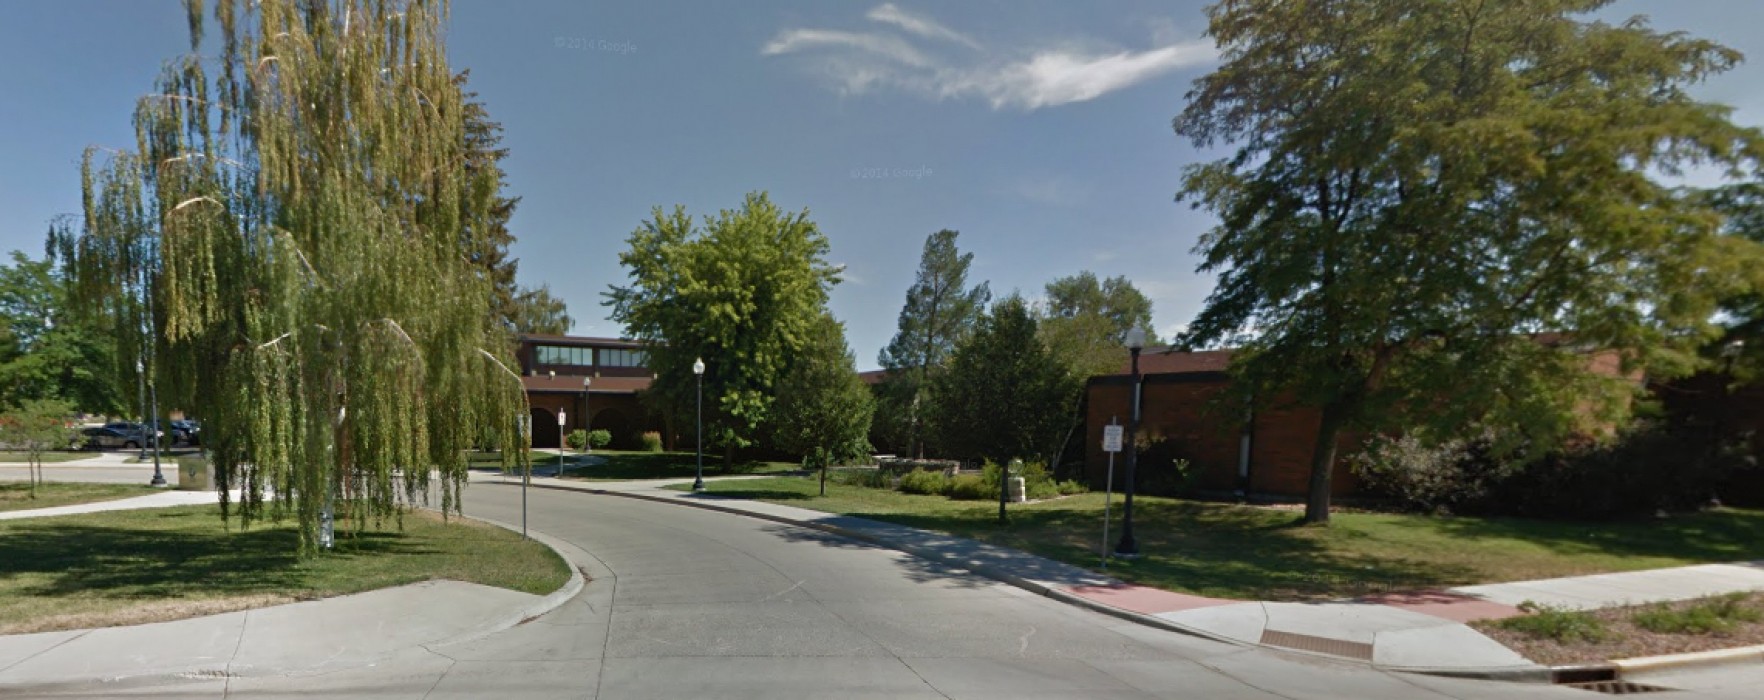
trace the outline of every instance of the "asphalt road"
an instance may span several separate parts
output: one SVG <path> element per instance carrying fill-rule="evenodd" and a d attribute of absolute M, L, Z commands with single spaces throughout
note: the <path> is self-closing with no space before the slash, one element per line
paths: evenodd
<path fill-rule="evenodd" d="M 594 554 L 593 580 L 578 597 L 553 613 L 476 642 L 409 652 L 374 666 L 312 677 L 195 680 L 186 684 L 98 695 L 110 697 L 283 698 L 844 698 L 1479 698 L 1542 697 L 1587 700 L 1600 695 L 1574 689 L 1381 673 L 1355 664 L 1214 643 L 1125 622 L 900 554 L 811 531 L 734 515 L 615 497 L 533 490 L 529 524 Z M 1749 670 L 1679 676 L 1670 687 L 1699 690 L 1670 697 L 1755 698 L 1764 672 Z M 470 488 L 467 513 L 519 523 L 520 489 L 485 484 Z"/>

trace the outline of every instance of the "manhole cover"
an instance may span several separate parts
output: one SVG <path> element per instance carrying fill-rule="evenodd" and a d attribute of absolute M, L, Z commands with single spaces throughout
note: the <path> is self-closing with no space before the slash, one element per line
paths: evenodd
<path fill-rule="evenodd" d="M 1260 640 L 1262 644 L 1368 661 L 1373 660 L 1373 645 L 1364 643 L 1274 630 L 1265 630 Z"/>
<path fill-rule="evenodd" d="M 1618 680 L 1597 681 L 1563 684 L 1567 687 L 1609 694 L 1636 694 L 1669 691 L 1673 689 L 1628 681 Z"/>

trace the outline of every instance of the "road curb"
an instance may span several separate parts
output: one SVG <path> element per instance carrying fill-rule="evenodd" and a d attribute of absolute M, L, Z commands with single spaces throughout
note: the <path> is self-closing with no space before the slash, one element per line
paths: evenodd
<path fill-rule="evenodd" d="M 1743 664 L 1764 664 L 1764 644 L 1745 647 L 1617 660 L 1609 662 L 1619 676 L 1651 672 Z"/>
<path fill-rule="evenodd" d="M 1250 648 L 1357 665 L 1362 662 L 1331 655 L 1249 642 L 1220 635 L 1161 618 L 1111 606 L 982 564 L 978 565 L 921 548 L 890 541 L 860 531 L 712 503 L 598 488 L 529 483 L 532 488 L 621 497 L 703 509 L 754 518 L 824 532 L 894 550 L 963 570 L 1059 601 L 1140 625 L 1244 648 Z M 1547 684 L 1553 680 L 1552 668 L 1546 667 L 1447 668 L 1383 666 L 1366 662 L 1364 665 L 1378 670 L 1468 679 Z M 487 483 L 520 486 L 521 482 L 483 481 Z"/>
<path fill-rule="evenodd" d="M 551 549 L 563 559 L 570 572 L 569 579 L 559 589 L 516 611 L 495 617 L 489 622 L 450 637 L 419 643 L 410 647 L 359 657 L 360 666 L 370 666 L 401 653 L 474 641 L 506 630 L 555 610 L 586 588 L 587 579 L 582 570 L 586 565 L 601 571 L 605 569 L 591 554 L 552 536 L 529 529 L 529 537 Z M 95 690 L 121 691 L 231 678 L 295 677 L 311 672 L 313 668 L 236 667 L 229 661 L 218 666 L 212 662 L 192 664 L 140 674 L 17 685 L 0 684 L 0 690 L 51 693 L 87 692 Z M 493 519 L 459 514 L 459 518 L 472 520 L 518 532 L 521 527 Z M 587 555 L 590 561 L 578 559 L 567 549 Z M 337 669 L 326 669 L 318 672 L 327 673 Z"/>

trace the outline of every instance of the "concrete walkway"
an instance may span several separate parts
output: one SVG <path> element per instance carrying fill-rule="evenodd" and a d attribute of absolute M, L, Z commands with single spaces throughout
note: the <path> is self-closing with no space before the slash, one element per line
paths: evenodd
<path fill-rule="evenodd" d="M 834 532 L 957 566 L 1046 595 L 1144 623 L 1235 643 L 1295 650 L 1368 662 L 1382 669 L 1519 678 L 1541 676 L 1546 670 L 1463 623 L 1518 615 L 1517 605 L 1526 600 L 1581 609 L 1688 599 L 1731 592 L 1764 590 L 1764 562 L 1713 565 L 1463 587 L 1313 603 L 1211 599 L 1128 584 L 1099 573 L 1008 548 L 887 523 L 776 504 L 668 489 L 691 479 L 620 482 L 592 482 L 546 479 L 533 482 L 538 487 L 606 493 L 731 512 Z M 518 484 L 520 480 L 485 474 L 476 481 Z"/>
<path fill-rule="evenodd" d="M 216 491 L 183 491 L 168 490 L 157 493 L 136 497 L 45 508 L 0 512 L 0 520 L 59 516 L 106 511 L 169 507 L 218 503 L 220 494 Z M 234 491 L 231 498 L 235 503 L 240 499 L 240 492 Z"/>

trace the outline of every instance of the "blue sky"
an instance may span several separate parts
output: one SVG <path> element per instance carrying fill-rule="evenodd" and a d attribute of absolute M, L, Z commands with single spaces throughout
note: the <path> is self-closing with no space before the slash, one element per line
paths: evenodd
<path fill-rule="evenodd" d="M 509 190 L 523 199 L 513 223 L 523 284 L 547 283 L 568 302 L 579 334 L 616 335 L 623 330 L 605 319 L 601 291 L 626 279 L 615 258 L 628 234 L 658 205 L 682 204 L 697 215 L 737 205 L 746 191 L 765 190 L 787 210 L 807 208 L 832 242 L 832 261 L 847 265 L 847 281 L 833 292 L 832 309 L 845 323 L 860 368 L 871 368 L 892 332 L 925 235 L 944 227 L 961 231 L 960 245 L 976 255 L 972 277 L 1032 295 L 1051 279 L 1088 269 L 1100 275 L 1126 275 L 1153 298 L 1158 329 L 1165 334 L 1191 317 L 1210 288 L 1189 251 L 1211 219 L 1172 201 L 1182 166 L 1205 158 L 1169 130 L 1189 82 L 1213 65 L 1200 1 L 977 0 L 962 2 L 502 2 L 455 0 L 449 38 L 452 64 L 472 70 L 472 85 L 507 131 Z M 125 147 L 133 143 L 129 114 L 165 62 L 188 48 L 183 10 L 176 0 L 65 0 L 0 3 L 0 180 L 0 252 L 18 248 L 39 257 L 48 220 L 79 208 L 77 159 L 86 145 Z M 1755 60 L 1698 89 L 1705 98 L 1735 106 L 1741 123 L 1764 122 L 1764 3 L 1749 0 L 1623 1 L 1604 14 L 1612 18 L 1648 13 L 1658 29 L 1680 29 L 1736 47 Z"/>

